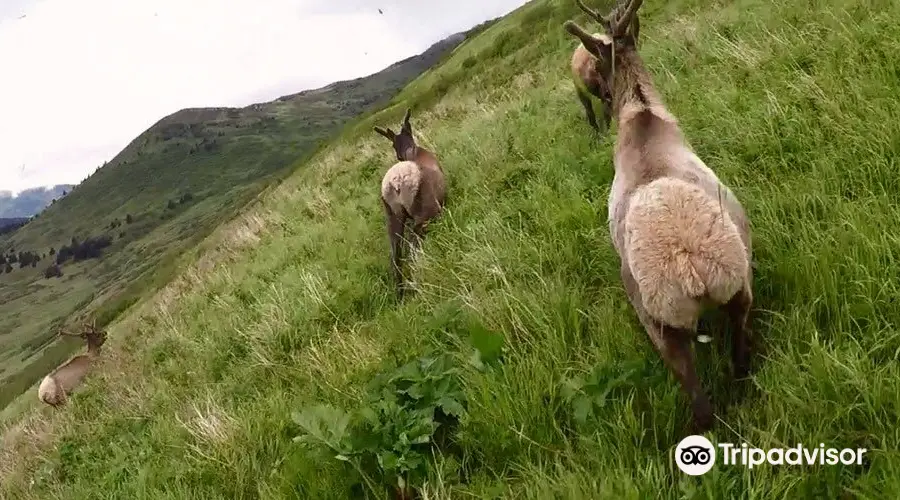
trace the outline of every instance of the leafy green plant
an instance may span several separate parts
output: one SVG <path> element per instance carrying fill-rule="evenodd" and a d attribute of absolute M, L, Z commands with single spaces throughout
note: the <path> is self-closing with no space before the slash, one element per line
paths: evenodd
<path fill-rule="evenodd" d="M 377 492 L 373 478 L 378 478 L 383 485 L 394 488 L 402 499 L 412 495 L 413 485 L 422 483 L 428 473 L 428 457 L 432 448 L 448 441 L 448 429 L 466 415 L 465 400 L 459 378 L 460 370 L 452 356 L 447 354 L 420 357 L 392 371 L 378 374 L 368 386 L 368 396 L 360 407 L 350 413 L 327 405 L 318 405 L 294 414 L 293 419 L 305 432 L 293 439 L 309 447 L 323 447 L 333 453 L 333 458 L 349 463 L 355 469 L 372 492 Z"/>
<path fill-rule="evenodd" d="M 654 370 L 653 365 L 643 361 L 598 365 L 585 376 L 579 376 L 563 379 L 561 383 L 561 394 L 566 402 L 571 406 L 575 422 L 580 425 L 584 425 L 589 419 L 595 416 L 595 410 L 604 407 L 612 400 L 622 395 L 632 388 L 636 379 L 646 381 L 658 375 L 658 370 Z"/>
<path fill-rule="evenodd" d="M 501 357 L 504 338 L 501 335 L 489 330 L 479 323 L 472 322 L 469 326 L 469 338 L 470 342 L 474 347 L 473 351 L 468 361 L 470 365 L 481 371 L 486 371 L 492 366 L 499 363 Z"/>

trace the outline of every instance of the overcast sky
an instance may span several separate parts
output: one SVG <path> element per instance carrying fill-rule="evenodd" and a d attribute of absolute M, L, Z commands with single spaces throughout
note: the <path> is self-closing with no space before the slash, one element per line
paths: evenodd
<path fill-rule="evenodd" d="M 330 83 L 374 73 L 396 61 L 421 52 L 439 39 L 510 11 L 528 2 L 519 0 L 0 0 L 0 153 L 0 190 L 20 191 L 35 186 L 80 182 L 104 161 L 112 158 L 131 140 L 162 117 L 186 107 L 243 106 Z"/>

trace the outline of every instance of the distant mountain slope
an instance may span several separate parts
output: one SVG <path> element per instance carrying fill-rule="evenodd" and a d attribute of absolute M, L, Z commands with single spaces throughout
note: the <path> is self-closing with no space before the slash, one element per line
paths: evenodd
<path fill-rule="evenodd" d="M 419 55 L 405 59 L 371 75 L 241 108 L 187 108 L 160 119 L 102 167 L 19 229 L 0 235 L 0 256 L 10 263 L 0 267 L 0 409 L 69 353 L 73 345 L 54 342 L 53 327 L 72 315 L 90 311 L 101 324 L 111 319 L 152 288 L 167 282 L 178 256 L 232 216 L 270 183 L 277 181 L 352 118 L 384 105 L 412 80 L 437 63 L 467 37 L 457 33 L 437 43 Z M 61 261 L 60 276 L 53 265 Z"/>
<path fill-rule="evenodd" d="M 23 225 L 28 221 L 28 218 L 22 217 L 16 218 L 0 218 L 0 235 L 8 233 L 13 231 L 17 229 Z"/>
<path fill-rule="evenodd" d="M 673 462 L 691 433 L 692 398 L 657 351 L 629 299 L 606 219 L 619 127 L 597 135 L 587 123 L 566 66 L 579 42 L 562 27 L 571 18 L 592 31 L 602 29 L 572 0 L 532 0 L 460 47 L 447 61 L 412 82 L 383 110 L 353 123 L 284 182 L 198 248 L 194 264 L 155 298 L 112 325 L 104 360 L 62 411 L 43 408 L 4 428 L 0 414 L 0 497 L 27 500 L 54 498 L 315 499 L 505 499 L 900 498 L 900 453 L 895 422 L 900 421 L 900 306 L 899 225 L 900 97 L 897 92 L 900 2 L 860 0 L 775 1 L 644 1 L 640 49 L 652 87 L 679 124 L 686 140 L 751 214 L 753 252 L 752 375 L 736 381 L 726 311 L 710 311 L 698 331 L 718 336 L 716 343 L 686 343 L 701 385 L 715 407 L 715 429 L 704 434 L 732 461 L 717 460 L 703 477 L 689 477 Z M 397 123 L 407 106 L 413 108 L 412 129 L 447 167 L 448 210 L 431 225 L 421 253 L 403 266 L 414 289 L 401 302 L 395 299 L 378 184 L 395 156 L 371 126 Z M 741 442 L 778 462 L 755 466 L 726 451 Z M 839 452 L 844 464 L 824 462 L 826 448 Z M 616 2 L 587 1 L 603 13 Z M 36 405 L 35 390 L 22 403 Z"/>
<path fill-rule="evenodd" d="M 91 233 L 109 223 L 113 218 L 142 214 L 158 219 L 165 211 L 168 200 L 190 193 L 195 201 L 218 196 L 234 197 L 258 191 L 257 183 L 271 178 L 339 129 L 347 120 L 387 102 L 408 82 L 433 65 L 464 39 L 465 34 L 455 34 L 437 43 L 421 54 L 408 58 L 372 75 L 282 97 L 270 102 L 255 104 L 242 108 L 194 108 L 184 109 L 163 118 L 136 138 L 109 162 L 72 190 L 71 194 L 17 234 L 16 241 L 45 246 L 64 241 L 76 234 Z"/>
<path fill-rule="evenodd" d="M 51 204 L 52 200 L 64 196 L 64 194 L 72 189 L 74 185 L 66 184 L 61 184 L 50 187 L 41 187 L 24 190 L 14 197 L 11 192 L 5 191 L 0 191 L 0 219 L 5 218 L 25 218 L 33 216 Z"/>

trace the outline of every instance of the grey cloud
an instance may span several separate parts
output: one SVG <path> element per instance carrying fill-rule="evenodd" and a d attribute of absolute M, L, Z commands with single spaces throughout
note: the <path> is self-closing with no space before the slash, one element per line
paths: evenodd
<path fill-rule="evenodd" d="M 398 30 L 402 30 L 410 42 L 423 49 L 438 40 L 453 33 L 465 30 L 485 20 L 502 15 L 526 3 L 527 0 L 334 0 L 313 0 L 300 8 L 300 15 L 341 15 L 361 13 L 369 13 L 379 16 L 378 9 L 382 9 L 384 21 Z"/>

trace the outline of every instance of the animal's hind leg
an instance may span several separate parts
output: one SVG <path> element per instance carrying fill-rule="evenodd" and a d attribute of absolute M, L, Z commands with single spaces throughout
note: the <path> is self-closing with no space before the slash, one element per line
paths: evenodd
<path fill-rule="evenodd" d="M 701 433 L 710 429 L 713 424 L 713 410 L 712 405 L 700 382 L 696 372 L 694 354 L 691 343 L 693 337 L 692 332 L 675 328 L 665 327 L 651 317 L 643 307 L 637 283 L 627 266 L 623 263 L 621 275 L 625 289 L 630 301 L 656 350 L 679 381 L 684 391 L 690 397 L 695 432 Z"/>
<path fill-rule="evenodd" d="M 427 232 L 429 222 L 434 218 L 440 215 L 442 211 L 442 203 L 436 199 L 430 199 L 430 195 L 420 190 L 414 202 L 413 211 L 417 216 L 413 217 L 413 237 L 411 243 L 411 250 L 416 254 L 420 249 Z"/>
<path fill-rule="evenodd" d="M 592 128 L 598 131 L 600 130 L 596 119 L 591 96 L 581 89 L 577 87 L 576 91 L 580 101 L 584 108 L 586 118 Z"/>
<path fill-rule="evenodd" d="M 418 252 L 422 245 L 424 239 L 427 233 L 428 220 L 421 220 L 419 221 L 415 221 L 412 230 L 414 237 L 412 243 L 412 247 L 414 252 Z"/>
<path fill-rule="evenodd" d="M 668 327 L 661 327 L 654 330 L 648 329 L 648 333 L 657 350 L 669 368 L 676 376 L 690 399 L 696 432 L 705 432 L 712 427 L 714 418 L 712 405 L 698 378 L 696 371 L 694 354 L 691 343 L 693 338 L 692 332 L 685 330 Z"/>
<path fill-rule="evenodd" d="M 406 220 L 406 214 L 402 212 L 398 214 L 393 213 L 390 206 L 382 199 L 387 221 L 387 227 L 390 245 L 390 264 L 392 276 L 395 283 L 396 291 L 398 297 L 402 298 L 404 289 L 403 275 L 401 267 L 402 249 L 402 244 Z"/>
<path fill-rule="evenodd" d="M 601 109 L 602 121 L 604 125 L 604 130 L 609 130 L 611 123 L 612 114 L 611 113 L 611 103 L 604 100 L 601 105 Z"/>
<path fill-rule="evenodd" d="M 752 293 L 747 283 L 728 303 L 722 306 L 729 317 L 732 328 L 732 361 L 735 379 L 741 379 L 748 376 L 750 369 L 750 332 L 748 326 L 748 319 L 753 300 Z"/>
<path fill-rule="evenodd" d="M 415 218 L 412 230 L 414 237 L 412 243 L 414 251 L 418 251 L 419 250 L 428 231 L 428 225 L 431 219 L 435 217 L 439 214 L 439 210 L 431 210 L 421 217 Z"/>

